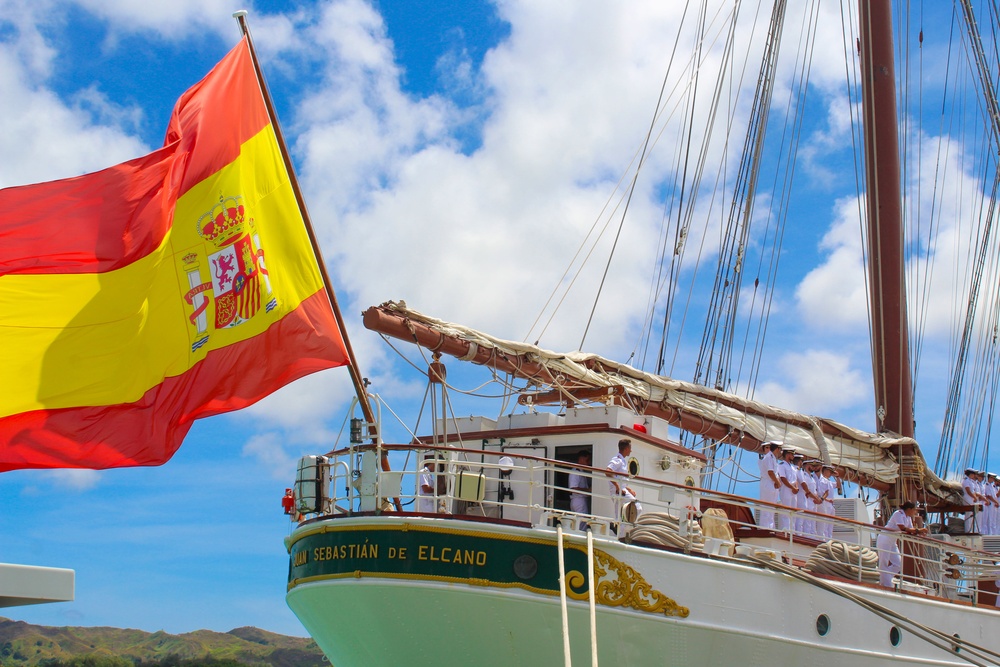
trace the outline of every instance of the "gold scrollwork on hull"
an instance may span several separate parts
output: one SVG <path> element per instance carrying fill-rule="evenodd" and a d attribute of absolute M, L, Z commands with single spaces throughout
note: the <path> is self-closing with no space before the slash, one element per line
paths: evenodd
<path fill-rule="evenodd" d="M 594 574 L 597 585 L 595 591 L 595 600 L 597 604 L 616 607 L 626 607 L 646 612 L 686 618 L 690 612 L 688 608 L 680 605 L 672 599 L 652 587 L 635 569 L 600 550 L 595 550 Z M 580 572 L 573 571 L 566 574 L 568 596 L 577 600 L 587 600 L 589 595 L 585 587 L 586 579 Z M 609 576 L 609 572 L 613 572 L 614 576 Z"/>

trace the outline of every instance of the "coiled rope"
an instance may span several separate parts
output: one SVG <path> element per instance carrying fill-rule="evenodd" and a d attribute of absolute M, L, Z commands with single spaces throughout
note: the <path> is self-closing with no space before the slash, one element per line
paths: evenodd
<path fill-rule="evenodd" d="M 878 554 L 876 550 L 860 545 L 852 544 L 836 540 L 830 540 L 816 547 L 805 565 L 806 570 L 815 574 L 829 575 L 851 580 L 872 583 L 878 583 L 879 579 L 878 564 Z"/>
<path fill-rule="evenodd" d="M 633 529 L 629 532 L 624 541 L 629 542 L 639 541 L 664 546 L 679 548 L 694 548 L 701 549 L 704 544 L 704 538 L 700 524 L 695 519 L 686 519 L 682 521 L 668 513 L 648 512 L 639 516 Z"/>

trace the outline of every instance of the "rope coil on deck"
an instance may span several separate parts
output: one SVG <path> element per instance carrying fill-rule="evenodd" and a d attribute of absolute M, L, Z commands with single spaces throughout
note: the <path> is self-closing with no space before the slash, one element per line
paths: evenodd
<path fill-rule="evenodd" d="M 805 565 L 806 570 L 815 574 L 829 575 L 852 580 L 873 583 L 878 583 L 879 579 L 877 551 L 868 547 L 835 540 L 830 540 L 816 547 Z"/>
<path fill-rule="evenodd" d="M 624 541 L 631 542 L 639 541 L 664 546 L 679 548 L 694 548 L 701 549 L 704 544 L 704 537 L 701 526 L 695 519 L 684 519 L 686 535 L 681 534 L 681 520 L 667 513 L 653 512 L 647 512 L 639 516 L 634 527 Z"/>

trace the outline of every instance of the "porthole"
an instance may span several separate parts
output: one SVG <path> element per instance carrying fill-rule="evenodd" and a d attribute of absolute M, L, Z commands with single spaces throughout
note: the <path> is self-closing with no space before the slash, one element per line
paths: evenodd
<path fill-rule="evenodd" d="M 831 626 L 830 618 L 825 614 L 821 614 L 816 621 L 816 627 L 817 633 L 821 636 L 825 636 L 829 633 Z"/>
<path fill-rule="evenodd" d="M 889 636 L 890 642 L 894 648 L 900 645 L 902 638 L 902 632 L 898 626 L 894 626 L 890 629 Z"/>
<path fill-rule="evenodd" d="M 961 638 L 958 633 L 954 633 L 953 636 L 958 641 L 951 644 L 952 651 L 956 654 L 960 653 L 961 649 L 961 641 L 960 643 Z"/>
<path fill-rule="evenodd" d="M 695 482 L 693 477 L 691 476 L 687 476 L 684 481 L 685 486 L 689 487 L 693 487 L 695 486 Z"/>
<path fill-rule="evenodd" d="M 627 464 L 627 468 L 630 476 L 638 476 L 640 469 L 639 463 L 636 457 L 633 456 L 628 459 Z"/>
<path fill-rule="evenodd" d="M 538 568 L 538 562 L 533 556 L 525 554 L 520 556 L 514 561 L 513 568 L 517 577 L 523 580 L 530 580 L 537 574 Z"/>

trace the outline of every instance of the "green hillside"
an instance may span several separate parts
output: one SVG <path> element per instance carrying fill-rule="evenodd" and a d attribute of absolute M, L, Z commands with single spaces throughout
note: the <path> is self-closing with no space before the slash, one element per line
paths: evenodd
<path fill-rule="evenodd" d="M 243 627 L 224 633 L 202 630 L 173 636 L 161 631 L 151 633 L 138 630 L 103 627 L 46 627 L 0 618 L 0 667 L 23 667 L 40 665 L 46 667 L 197 667 L 203 665 L 218 667 L 243 667 L 247 665 L 278 667 L 321 667 L 328 664 L 314 641 L 272 633 L 252 627 Z"/>

